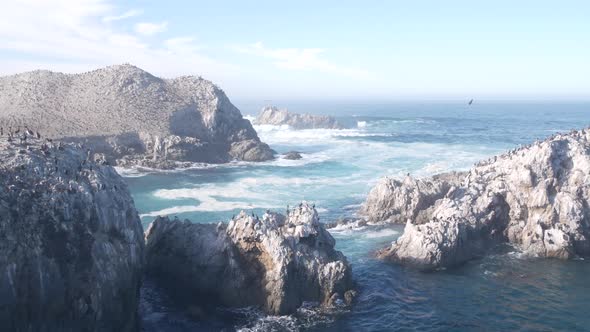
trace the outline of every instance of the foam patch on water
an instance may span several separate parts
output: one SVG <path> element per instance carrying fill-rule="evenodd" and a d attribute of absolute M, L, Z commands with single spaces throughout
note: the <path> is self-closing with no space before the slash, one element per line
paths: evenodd
<path fill-rule="evenodd" d="M 383 230 L 371 231 L 367 232 L 362 235 L 363 238 L 372 239 L 386 237 L 391 237 L 397 235 L 399 235 L 399 232 L 395 230 L 391 229 L 381 229 Z"/>
<path fill-rule="evenodd" d="M 189 205 L 187 206 L 176 206 L 156 211 L 153 211 L 148 213 L 140 214 L 140 218 L 149 217 L 165 216 L 169 215 L 200 211 L 199 206 L 195 206 Z"/>
<path fill-rule="evenodd" d="M 127 177 L 131 178 L 142 177 L 147 175 L 151 173 L 144 171 L 134 167 L 132 168 L 128 168 L 118 167 L 116 166 L 114 167 L 117 173 L 123 177 Z"/>
<path fill-rule="evenodd" d="M 143 213 L 142 217 L 174 214 L 178 213 L 216 211 L 229 211 L 239 209 L 245 210 L 258 208 L 265 209 L 284 209 L 289 202 L 295 204 L 298 200 L 290 200 L 285 194 L 284 188 L 297 188 L 307 186 L 332 185 L 339 179 L 268 176 L 264 177 L 250 177 L 242 178 L 232 182 L 220 184 L 216 183 L 207 183 L 192 188 L 160 189 L 152 193 L 154 198 L 173 201 L 183 199 L 195 199 L 196 205 L 176 206 L 160 210 Z M 328 212 L 327 209 L 317 207 L 318 212 L 323 213 Z"/>
<path fill-rule="evenodd" d="M 328 324 L 334 321 L 335 316 L 346 312 L 346 309 L 342 307 L 336 307 L 328 309 L 324 309 L 304 302 L 304 305 L 297 310 L 295 314 L 280 316 L 267 315 L 256 309 L 248 308 L 237 309 L 231 310 L 247 317 L 249 322 L 245 325 L 237 328 L 236 330 L 242 332 L 290 331 L 300 331 L 309 329 L 320 324 Z"/>
<path fill-rule="evenodd" d="M 262 141 L 263 141 L 271 145 L 275 144 L 286 145 L 306 145 L 310 146 L 317 145 L 321 145 L 329 143 L 340 136 L 359 136 L 367 133 L 365 133 L 357 129 L 310 129 L 294 130 L 286 125 L 277 126 L 273 125 L 256 125 L 254 127 Z"/>

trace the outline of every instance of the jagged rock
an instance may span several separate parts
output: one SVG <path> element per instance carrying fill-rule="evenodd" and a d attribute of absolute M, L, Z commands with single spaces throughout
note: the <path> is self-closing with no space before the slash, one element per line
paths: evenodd
<path fill-rule="evenodd" d="M 301 154 L 299 152 L 295 151 L 290 151 L 285 154 L 283 158 L 289 160 L 298 160 L 302 158 Z"/>
<path fill-rule="evenodd" d="M 7 136 L 0 138 L 0 326 L 8 331 L 138 331 L 137 305 L 144 257 L 144 246 L 141 223 L 125 183 L 112 167 L 88 161 L 86 152 L 69 145 L 46 144 L 29 138 L 27 146 L 7 142 Z"/>
<path fill-rule="evenodd" d="M 256 118 L 253 123 L 257 125 L 261 125 L 265 124 L 270 125 L 287 125 L 294 129 L 315 129 L 319 128 L 330 129 L 344 129 L 345 127 L 334 118 L 330 116 L 325 116 L 306 114 L 300 114 L 288 112 L 286 109 L 279 109 L 274 106 L 268 106 L 263 108 Z"/>
<path fill-rule="evenodd" d="M 183 222 L 160 217 L 151 223 L 146 233 L 147 257 L 148 270 L 167 284 L 172 284 L 186 292 L 193 292 L 196 299 L 204 297 L 218 299 L 221 304 L 236 307 L 256 305 L 262 307 L 270 314 L 285 314 L 293 312 L 305 301 L 316 301 L 326 306 L 336 300 L 350 301 L 354 294 L 350 293 L 345 297 L 346 292 L 352 289 L 351 268 L 341 252 L 334 250 L 335 241 L 322 225 L 314 208 L 305 203 L 291 211 L 287 217 L 278 213 L 268 212 L 261 218 L 242 212 L 227 224 L 192 224 L 187 219 Z"/>
<path fill-rule="evenodd" d="M 428 179 L 415 179 L 408 175 L 402 181 L 389 177 L 382 178 L 379 182 L 369 193 L 366 200 L 359 211 L 359 215 L 364 217 L 368 222 L 383 222 L 404 223 L 409 219 L 416 224 L 427 222 L 431 218 L 432 210 L 431 208 L 437 200 L 442 199 L 451 188 L 460 184 L 466 173 L 456 172 L 441 174 Z"/>
<path fill-rule="evenodd" d="M 466 175 L 460 186 L 453 187 L 441 198 L 425 209 L 431 209 L 431 221 L 423 225 L 414 225 L 410 219 L 403 234 L 392 246 L 378 253 L 381 257 L 415 265 L 425 269 L 436 268 L 459 264 L 481 254 L 493 244 L 507 242 L 520 247 L 524 253 L 534 256 L 566 259 L 576 256 L 588 256 L 590 252 L 590 142 L 590 128 L 582 131 L 574 131 L 566 135 L 556 135 L 544 141 L 520 148 L 478 164 Z"/>
<path fill-rule="evenodd" d="M 64 74 L 45 71 L 34 71 L 0 78 L 0 126 L 7 130 L 28 127 L 46 137 L 81 143 L 91 147 L 93 152 L 105 154 L 111 163 L 119 162 L 119 166 L 146 165 L 165 168 L 176 162 L 203 162 L 220 163 L 235 159 L 250 161 L 268 160 L 273 158 L 273 151 L 265 144 L 261 142 L 251 124 L 229 100 L 223 91 L 209 81 L 200 78 L 187 76 L 171 79 L 161 79 L 131 65 L 112 66 L 81 74 Z"/>

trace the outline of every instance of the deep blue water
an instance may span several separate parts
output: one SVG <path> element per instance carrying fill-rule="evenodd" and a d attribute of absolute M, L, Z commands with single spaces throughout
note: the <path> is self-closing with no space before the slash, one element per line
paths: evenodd
<path fill-rule="evenodd" d="M 124 170 L 145 227 L 157 214 L 168 214 L 190 219 L 194 222 L 212 222 L 225 221 L 242 208 L 260 213 L 267 208 L 281 210 L 302 200 L 314 201 L 324 222 L 353 215 L 374 183 L 382 176 L 410 174 L 424 176 L 451 170 L 466 169 L 479 160 L 500 152 L 557 133 L 590 125 L 590 103 L 476 103 L 470 107 L 462 103 L 284 103 L 292 111 L 334 115 L 354 128 L 345 130 L 292 130 L 286 127 L 256 126 L 259 136 L 280 154 L 294 149 L 303 153 L 303 159 L 298 161 L 280 160 L 262 163 L 235 163 L 227 165 L 202 165 L 189 170 L 169 172 L 143 172 Z M 191 311 L 169 299 L 163 291 L 149 281 L 142 291 L 142 315 L 145 331 L 235 330 L 390 331 L 403 330 L 452 331 L 573 331 L 590 330 L 590 316 L 586 313 L 590 300 L 590 264 L 583 260 L 566 261 L 538 260 L 521 257 L 516 248 L 498 248 L 494 254 L 455 269 L 433 273 L 423 273 L 374 260 L 373 252 L 394 240 L 403 230 L 402 225 L 388 228 L 371 227 L 362 229 L 334 231 L 338 247 L 351 261 L 360 292 L 357 304 L 349 312 L 320 312 L 303 308 L 295 317 L 267 317 L 252 309 L 233 311 L 211 308 L 196 318 Z M 262 105 L 254 103 L 237 103 L 243 114 L 254 115 Z"/>

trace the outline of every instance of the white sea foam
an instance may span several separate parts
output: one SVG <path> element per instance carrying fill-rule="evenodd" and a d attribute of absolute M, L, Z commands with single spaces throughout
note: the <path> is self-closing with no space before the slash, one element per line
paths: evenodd
<path fill-rule="evenodd" d="M 251 115 L 243 115 L 243 118 L 251 122 L 252 124 L 253 122 L 254 121 L 256 117 Z"/>
<path fill-rule="evenodd" d="M 192 199 L 196 201 L 196 205 L 178 206 L 145 213 L 141 217 L 149 216 L 166 215 L 177 213 L 213 211 L 229 211 L 239 209 L 252 209 L 257 208 L 284 209 L 288 203 L 295 204 L 302 199 L 290 199 L 289 193 L 285 193 L 284 188 L 293 188 L 305 186 L 316 186 L 320 185 L 331 186 L 339 179 L 325 178 L 314 178 L 267 176 L 265 177 L 250 177 L 242 178 L 232 182 L 227 182 L 222 184 L 212 183 L 203 184 L 192 188 L 166 189 L 159 189 L 152 194 L 155 198 L 169 200 Z M 318 208 L 318 212 L 328 212 L 327 209 Z"/>
<path fill-rule="evenodd" d="M 385 229 L 378 230 L 374 231 L 369 231 L 363 234 L 362 237 L 365 238 L 370 239 L 386 237 L 391 237 L 399 234 L 399 231 L 385 228 Z"/>
<path fill-rule="evenodd" d="M 128 168 L 118 167 L 116 166 L 114 167 L 118 174 L 122 176 L 123 177 L 135 178 L 136 177 L 142 177 L 149 174 L 150 172 L 143 171 L 139 169 L 134 167 L 132 168 Z"/>
<path fill-rule="evenodd" d="M 357 127 L 360 128 L 365 128 L 367 126 L 367 122 L 365 121 L 357 121 Z"/>
<path fill-rule="evenodd" d="M 167 215 L 179 214 L 183 213 L 200 211 L 199 206 L 196 206 L 188 205 L 186 206 L 176 206 L 160 210 L 154 211 L 148 213 L 140 214 L 141 219 L 142 218 L 147 217 L 168 216 Z"/>

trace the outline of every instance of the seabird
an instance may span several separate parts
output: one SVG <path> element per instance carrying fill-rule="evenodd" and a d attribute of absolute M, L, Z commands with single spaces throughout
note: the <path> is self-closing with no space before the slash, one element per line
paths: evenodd
<path fill-rule="evenodd" d="M 472 105 L 472 104 L 474 100 L 472 98 L 468 103 L 468 105 Z"/>

